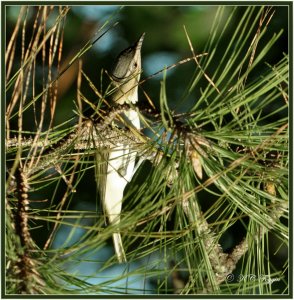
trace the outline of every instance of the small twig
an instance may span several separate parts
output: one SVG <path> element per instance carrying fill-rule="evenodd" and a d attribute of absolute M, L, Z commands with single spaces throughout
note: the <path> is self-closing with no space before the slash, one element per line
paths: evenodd
<path fill-rule="evenodd" d="M 23 168 L 19 166 L 15 174 L 15 178 L 17 187 L 17 205 L 15 213 L 14 224 L 15 232 L 20 240 L 20 247 L 16 249 L 16 253 L 17 257 L 11 266 L 11 271 L 18 275 L 19 281 L 18 292 L 21 294 L 34 294 L 40 287 L 44 287 L 45 284 L 40 274 L 37 269 L 37 261 L 31 257 L 30 251 L 32 250 L 34 244 L 31 238 L 30 231 L 29 233 L 28 216 L 29 205 L 28 196 L 29 187 L 26 174 L 23 172 Z"/>

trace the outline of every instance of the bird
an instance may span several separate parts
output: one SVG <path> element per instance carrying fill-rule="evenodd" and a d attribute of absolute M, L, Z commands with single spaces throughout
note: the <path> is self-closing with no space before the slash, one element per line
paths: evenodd
<path fill-rule="evenodd" d="M 98 183 L 98 187 L 104 213 L 107 219 L 107 225 L 114 225 L 115 231 L 112 236 L 114 247 L 118 262 L 122 263 L 127 261 L 122 241 L 121 235 L 119 231 L 120 218 L 122 207 L 123 194 L 126 186 L 131 180 L 136 169 L 135 162 L 137 153 L 127 144 L 116 144 L 113 148 L 102 151 L 97 151 L 96 158 L 99 163 L 96 164 L 98 171 L 98 176 L 96 176 Z M 111 83 L 114 90 L 109 103 L 113 106 L 127 104 L 136 104 L 138 100 L 138 86 L 142 70 L 141 65 L 141 49 L 145 34 L 144 32 L 135 43 L 121 52 L 118 56 L 110 73 Z M 132 126 L 138 130 L 140 129 L 140 121 L 138 113 L 133 108 L 124 112 L 121 117 L 128 126 Z M 125 126 L 120 122 L 116 122 L 115 126 Z"/>

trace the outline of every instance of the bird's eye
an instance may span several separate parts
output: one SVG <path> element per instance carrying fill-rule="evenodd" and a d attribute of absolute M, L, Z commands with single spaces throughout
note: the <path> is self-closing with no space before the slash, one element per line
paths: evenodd
<path fill-rule="evenodd" d="M 134 62 L 133 67 L 135 70 L 138 66 L 137 62 Z"/>

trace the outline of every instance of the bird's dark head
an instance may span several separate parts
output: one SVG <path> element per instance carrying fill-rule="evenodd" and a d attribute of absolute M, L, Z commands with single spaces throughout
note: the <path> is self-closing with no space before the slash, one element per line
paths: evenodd
<path fill-rule="evenodd" d="M 138 84 L 140 79 L 141 71 L 141 49 L 144 38 L 145 33 L 143 33 L 139 39 L 131 46 L 121 52 L 117 58 L 113 69 L 111 73 L 112 83 L 115 88 L 115 91 L 112 96 L 112 101 L 116 103 L 122 104 L 131 102 L 134 103 L 138 101 Z"/>
<path fill-rule="evenodd" d="M 141 49 L 144 38 L 145 33 L 143 33 L 139 39 L 131 46 L 121 52 L 118 56 L 114 65 L 113 69 L 111 73 L 113 80 L 118 81 L 125 81 L 131 78 L 139 75 L 141 71 Z"/>

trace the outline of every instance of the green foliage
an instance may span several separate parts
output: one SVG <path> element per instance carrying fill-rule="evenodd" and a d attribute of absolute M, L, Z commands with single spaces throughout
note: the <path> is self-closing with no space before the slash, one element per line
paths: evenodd
<path fill-rule="evenodd" d="M 144 77 L 139 87 L 146 92 L 140 96 L 143 103 L 152 103 L 148 110 L 139 108 L 145 131 L 151 132 L 152 139 L 137 132 L 116 130 L 108 126 L 112 119 L 106 99 L 110 92 L 107 82 L 107 74 L 102 70 L 99 83 L 83 69 L 81 61 L 90 57 L 94 44 L 104 41 L 98 37 L 109 28 L 116 28 L 115 17 L 120 16 L 138 16 L 137 6 L 116 11 L 100 28 L 92 39 L 88 38 L 64 64 L 61 55 L 67 30 L 73 14 L 69 7 L 22 7 L 7 47 L 6 122 L 7 178 L 6 189 L 6 294 L 163 294 L 228 294 L 267 295 L 288 293 L 288 257 L 282 255 L 288 245 L 288 54 L 281 53 L 273 64 L 268 59 L 284 33 L 280 27 L 274 34 L 272 26 L 277 8 L 259 7 L 208 7 L 204 15 L 213 21 L 204 51 L 196 50 L 197 40 L 194 19 L 204 7 L 157 7 L 161 22 L 167 19 L 175 30 L 175 45 L 186 43 L 190 59 L 163 69 L 161 82 Z M 113 135 L 135 140 L 133 145 L 146 159 L 125 191 L 120 225 L 105 226 L 95 181 L 95 148 L 98 143 L 114 143 Z M 111 235 L 119 228 L 129 263 L 118 266 L 111 249 Z M 61 91 L 67 81 L 77 77 L 76 95 L 71 91 Z M 186 10 L 183 30 L 174 16 Z M 138 7 L 147 16 L 153 16 L 152 7 Z M 100 117 L 102 121 L 94 126 L 86 118 L 90 114 L 93 119 Z M 150 50 L 155 45 L 159 35 L 150 37 Z M 68 106 L 76 112 L 75 117 L 69 117 Z M 139 35 L 147 25 L 138 24 Z M 41 25 L 37 29 L 28 25 L 35 22 Z M 64 114 L 57 118 L 59 106 Z M 175 77 L 168 77 L 171 70 L 175 71 Z"/>

